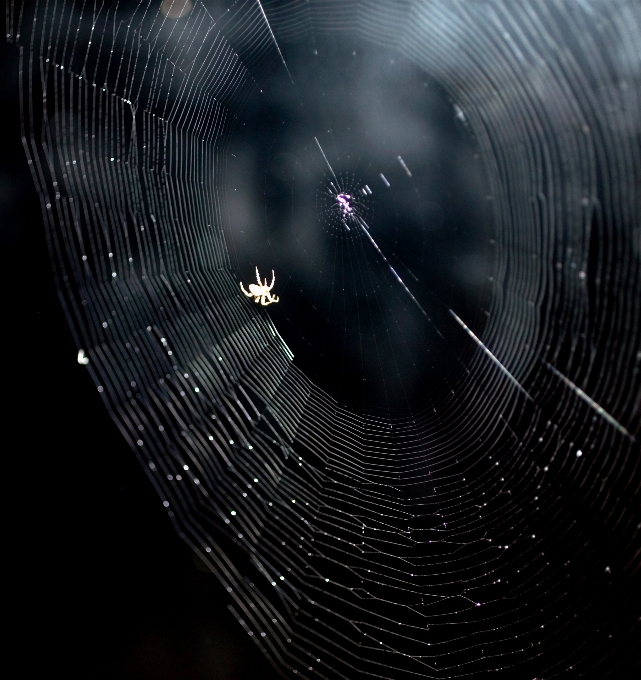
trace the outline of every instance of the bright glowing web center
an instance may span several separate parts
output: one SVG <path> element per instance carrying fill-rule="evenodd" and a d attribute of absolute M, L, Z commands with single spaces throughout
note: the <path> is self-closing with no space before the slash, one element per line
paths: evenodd
<path fill-rule="evenodd" d="M 353 212 L 350 202 L 352 200 L 352 196 L 349 194 L 339 194 L 336 199 L 343 214 L 343 216 L 351 215 Z"/>

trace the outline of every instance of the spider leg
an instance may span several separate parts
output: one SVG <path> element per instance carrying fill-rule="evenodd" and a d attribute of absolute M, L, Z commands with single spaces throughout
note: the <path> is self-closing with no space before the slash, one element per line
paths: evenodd
<path fill-rule="evenodd" d="M 263 295 L 261 298 L 261 303 L 263 306 L 267 306 L 271 303 L 267 301 L 266 300 L 266 295 Z"/>
<path fill-rule="evenodd" d="M 245 290 L 243 285 L 241 281 L 240 285 L 241 289 L 245 296 L 250 297 L 254 297 L 252 293 L 250 293 Z"/>
<path fill-rule="evenodd" d="M 258 285 L 261 286 L 263 285 L 260 278 L 259 273 L 259 271 L 256 265 L 256 274 Z"/>
<path fill-rule="evenodd" d="M 268 290 L 270 290 L 273 288 L 275 281 L 275 277 L 274 270 L 272 270 L 272 280 L 271 285 L 268 286 Z M 265 280 L 265 284 L 267 287 L 267 279 Z"/>

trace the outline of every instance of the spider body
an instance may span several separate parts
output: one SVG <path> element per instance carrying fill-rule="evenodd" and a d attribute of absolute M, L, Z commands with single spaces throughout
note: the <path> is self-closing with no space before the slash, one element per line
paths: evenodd
<path fill-rule="evenodd" d="M 249 293 L 240 282 L 241 291 L 248 297 L 253 297 L 255 303 L 259 303 L 264 306 L 278 302 L 279 298 L 270 294 L 275 282 L 275 275 L 272 269 L 272 282 L 268 286 L 266 278 L 263 284 L 260 277 L 258 268 L 256 266 L 256 277 L 259 284 L 249 284 Z"/>

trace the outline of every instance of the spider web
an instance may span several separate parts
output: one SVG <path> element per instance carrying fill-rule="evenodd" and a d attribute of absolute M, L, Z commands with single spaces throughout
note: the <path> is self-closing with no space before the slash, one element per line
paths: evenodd
<path fill-rule="evenodd" d="M 471 2 L 192 2 L 176 13 L 171 2 L 8 2 L 8 39 L 20 45 L 23 139 L 42 207 L 58 289 L 74 337 L 107 408 L 141 461 L 178 531 L 228 589 L 232 613 L 278 669 L 295 677 L 623 677 L 636 660 L 639 618 L 630 595 L 638 589 L 639 485 L 641 203 L 639 199 L 641 12 L 633 2 Z M 275 269 L 278 303 L 264 310 L 242 295 L 238 282 L 253 282 L 256 265 L 264 276 Z M 350 228 L 338 196 L 347 196 L 363 228 Z"/>

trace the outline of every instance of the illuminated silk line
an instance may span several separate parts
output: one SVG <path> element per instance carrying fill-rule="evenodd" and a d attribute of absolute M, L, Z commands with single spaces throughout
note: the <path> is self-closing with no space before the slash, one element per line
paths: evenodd
<path fill-rule="evenodd" d="M 459 324 L 476 343 L 492 360 L 509 379 L 528 399 L 532 401 L 532 397 L 528 393 L 507 369 L 485 345 L 458 316 L 451 308 L 449 312 Z"/>
<path fill-rule="evenodd" d="M 389 262 L 369 232 L 369 228 L 362 218 L 356 214 L 351 217 L 353 218 L 361 228 L 361 229 L 370 241 L 397 281 L 402 287 L 424 316 L 431 322 L 431 320 L 429 316 L 412 293 L 399 275 Z"/>
<path fill-rule="evenodd" d="M 598 413 L 600 416 L 621 433 L 632 440 L 632 442 L 636 442 L 636 438 L 621 424 L 593 399 L 574 383 L 549 363 L 543 360 L 547 367 L 569 387 L 579 397 Z"/>
<path fill-rule="evenodd" d="M 320 144 L 320 143 L 316 137 L 314 137 L 314 138 L 319 149 L 333 177 L 337 184 L 339 191 L 340 189 L 340 183 L 339 183 L 336 175 L 333 170 L 333 169 L 326 156 Z"/>
<path fill-rule="evenodd" d="M 412 178 L 412 174 L 408 167 L 400 155 L 397 158 L 401 166 L 402 167 L 409 178 Z"/>
<path fill-rule="evenodd" d="M 292 84 L 295 86 L 293 79 L 279 46 L 270 24 L 268 20 L 260 0 L 256 0 L 259 7 L 268 29 L 270 33 L 279 55 Z"/>

